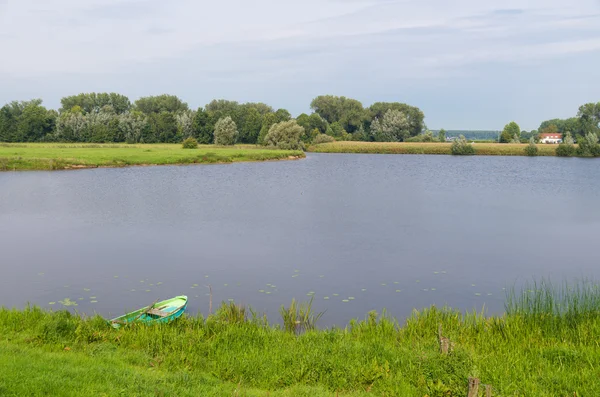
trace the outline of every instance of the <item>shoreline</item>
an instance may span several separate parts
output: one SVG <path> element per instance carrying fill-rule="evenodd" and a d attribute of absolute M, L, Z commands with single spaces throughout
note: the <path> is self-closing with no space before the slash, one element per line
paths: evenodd
<path fill-rule="evenodd" d="M 140 144 L 136 145 L 118 144 L 52 144 L 36 143 L 24 144 L 0 144 L 0 171 L 64 171 L 99 168 L 116 168 L 146 166 L 157 166 L 207 164 L 224 164 L 244 162 L 287 161 L 305 158 L 305 152 L 274 149 L 251 145 L 240 145 L 229 147 L 209 145 L 201 145 L 196 149 L 183 149 L 180 144 Z"/>

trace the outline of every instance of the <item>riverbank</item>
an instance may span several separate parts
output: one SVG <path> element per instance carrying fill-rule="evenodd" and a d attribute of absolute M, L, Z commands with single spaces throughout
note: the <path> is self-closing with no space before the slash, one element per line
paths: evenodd
<path fill-rule="evenodd" d="M 105 167 L 118 167 L 148 165 L 158 165 L 222 163 L 295 159 L 306 157 L 302 151 L 290 151 L 269 149 L 253 145 L 238 145 L 231 147 L 226 147 L 210 145 L 201 145 L 196 149 L 183 149 L 181 144 L 71 144 L 49 143 L 32 143 L 28 144 L 0 144 L 0 171 L 39 170 L 56 170 Z"/>
<path fill-rule="evenodd" d="M 452 143 L 428 142 L 369 142 L 341 141 L 310 146 L 306 151 L 321 153 L 352 153 L 375 154 L 421 154 L 450 155 Z M 525 144 L 474 143 L 475 155 L 521 156 L 525 156 L 525 148 L 529 145 Z M 558 145 L 542 144 L 538 144 L 538 156 L 555 156 Z"/>
<path fill-rule="evenodd" d="M 249 317 L 249 309 L 225 303 L 216 314 L 206 317 L 184 317 L 170 324 L 155 326 L 137 326 L 113 330 L 101 317 L 81 318 L 64 311 L 51 313 L 37 308 L 0 311 L 0 395 L 124 395 L 307 396 L 465 396 L 468 378 L 475 377 L 492 386 L 493 396 L 577 396 L 600 395 L 597 370 L 600 366 L 597 337 L 600 330 L 599 298 L 598 287 L 590 284 L 556 294 L 546 288 L 524 291 L 521 297 L 508 299 L 507 314 L 501 317 L 489 317 L 475 313 L 468 314 L 433 308 L 417 311 L 401 326 L 392 318 L 371 313 L 362 321 L 353 321 L 344 329 L 310 330 L 300 334 L 270 324 L 261 316 Z M 440 350 L 439 326 L 444 337 L 449 339 L 450 352 L 444 355 Z M 301 326 L 309 324 L 303 318 L 317 318 L 309 309 L 306 317 L 298 317 Z M 288 307 L 284 323 L 296 324 Z"/>

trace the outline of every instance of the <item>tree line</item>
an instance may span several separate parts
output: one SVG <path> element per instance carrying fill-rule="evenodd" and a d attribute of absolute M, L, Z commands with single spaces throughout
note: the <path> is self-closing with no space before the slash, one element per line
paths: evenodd
<path fill-rule="evenodd" d="M 325 95 L 316 97 L 311 103 L 312 114 L 302 113 L 294 119 L 287 109 L 276 109 L 266 104 L 258 102 L 240 103 L 228 100 L 213 100 L 205 106 L 194 110 L 174 94 L 143 97 L 132 103 L 128 97 L 115 93 L 82 93 L 61 98 L 61 106 L 58 111 L 44 107 L 40 99 L 25 101 L 13 101 L 0 108 L 0 142 L 81 142 L 104 143 L 117 142 L 140 143 L 178 143 L 192 137 L 202 144 L 215 143 L 215 130 L 219 126 L 231 136 L 225 140 L 229 143 L 265 144 L 269 132 L 275 124 L 287 123 L 285 129 L 274 129 L 274 137 L 282 134 L 278 131 L 292 131 L 304 143 L 327 141 L 330 137 L 337 140 L 400 142 L 423 134 L 425 130 L 424 114 L 419 108 L 398 102 L 377 102 L 367 108 L 358 100 L 340 96 Z"/>
<path fill-rule="evenodd" d="M 543 121 L 537 130 L 532 130 L 531 132 L 521 131 L 519 125 L 513 121 L 506 125 L 499 137 L 500 143 L 515 143 L 533 138 L 536 142 L 541 134 L 555 133 L 559 133 L 563 134 L 563 138 L 568 135 L 572 137 L 577 141 L 591 140 L 595 136 L 600 138 L 600 102 L 597 103 L 588 103 L 580 106 L 576 116 L 566 119 L 554 119 Z"/>

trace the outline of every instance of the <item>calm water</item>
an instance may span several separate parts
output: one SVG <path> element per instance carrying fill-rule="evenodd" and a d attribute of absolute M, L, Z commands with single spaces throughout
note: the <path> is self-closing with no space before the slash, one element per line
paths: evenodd
<path fill-rule="evenodd" d="M 369 310 L 386 308 L 394 317 L 405 318 L 413 308 L 446 304 L 460 309 L 487 308 L 491 312 L 503 311 L 504 288 L 534 277 L 565 279 L 598 277 L 600 216 L 600 161 L 556 158 L 359 155 L 310 155 L 302 161 L 43 172 L 0 173 L 0 305 L 22 307 L 28 302 L 58 309 L 67 298 L 77 303 L 76 310 L 111 317 L 162 298 L 183 294 L 190 296 L 190 312 L 208 312 L 208 285 L 212 285 L 215 302 L 231 299 L 249 305 L 277 320 L 279 306 L 295 299 L 307 300 L 313 291 L 317 310 L 327 310 L 321 324 L 346 324 L 350 318 L 363 318 Z"/>

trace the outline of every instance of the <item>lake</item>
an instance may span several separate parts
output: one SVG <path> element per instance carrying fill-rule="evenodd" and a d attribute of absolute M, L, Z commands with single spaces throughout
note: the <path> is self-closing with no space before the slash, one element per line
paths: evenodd
<path fill-rule="evenodd" d="M 29 303 L 56 310 L 68 305 L 79 312 L 113 317 L 163 298 L 184 294 L 190 296 L 189 313 L 208 313 L 208 285 L 212 286 L 214 304 L 232 299 L 278 320 L 278 307 L 294 298 L 305 301 L 313 296 L 316 310 L 327 310 L 320 325 L 345 325 L 351 318 L 364 318 L 368 311 L 386 309 L 390 315 L 403 319 L 415 308 L 448 305 L 465 311 L 485 307 L 489 314 L 502 313 L 506 287 L 546 276 L 558 281 L 598 277 L 600 214 L 600 161 L 549 157 L 465 157 L 402 155 L 310 154 L 302 161 L 102 169 L 56 172 L 0 172 L 0 305 L 21 308 Z"/>

